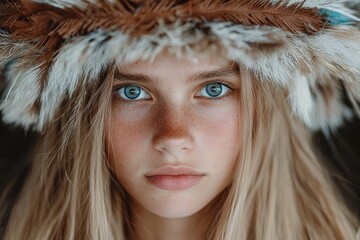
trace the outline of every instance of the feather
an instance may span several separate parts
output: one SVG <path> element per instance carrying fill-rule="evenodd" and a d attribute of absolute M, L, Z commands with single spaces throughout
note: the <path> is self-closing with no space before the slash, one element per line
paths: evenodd
<path fill-rule="evenodd" d="M 29 26 L 28 22 L 24 19 L 21 18 L 23 9 L 20 2 L 16 0 L 2 0 L 0 3 L 0 28 L 7 29 L 7 30 L 19 28 L 25 28 Z"/>
<path fill-rule="evenodd" d="M 27 127 L 31 125 L 35 124 L 38 119 L 37 117 L 37 113 L 30 111 L 37 98 L 40 93 L 39 88 L 38 81 L 38 75 L 39 73 L 37 65 L 29 68 L 23 68 L 16 63 L 17 67 L 15 67 L 12 71 L 8 72 L 6 77 L 11 79 L 12 83 L 6 92 L 6 99 L 0 104 L 0 108 L 4 113 L 3 121 L 11 123 L 12 122 L 16 122 L 17 124 L 21 124 Z"/>
<path fill-rule="evenodd" d="M 166 23 L 171 23 L 177 20 L 182 20 L 191 18 L 200 20 L 215 21 L 229 21 L 237 24 L 250 25 L 265 25 L 278 27 L 291 32 L 304 32 L 310 34 L 314 33 L 320 30 L 324 27 L 325 23 L 315 8 L 304 8 L 302 3 L 296 3 L 289 5 L 287 1 L 281 1 L 274 3 L 270 0 L 258 0 L 240 1 L 230 0 L 225 2 L 222 0 L 203 1 L 191 0 L 181 2 L 174 0 L 150 1 L 144 1 L 136 5 L 127 0 L 110 3 L 106 0 L 99 0 L 94 3 L 88 3 L 85 9 L 75 6 L 69 7 L 66 3 L 64 8 L 59 8 L 37 3 L 29 2 L 25 2 L 26 14 L 31 18 L 33 25 L 31 29 L 24 29 L 16 35 L 29 36 L 39 36 L 47 34 L 56 34 L 64 38 L 71 36 L 85 34 L 99 28 L 108 29 L 116 29 L 129 32 L 130 34 L 137 35 L 147 34 L 156 28 L 160 18 Z"/>
<path fill-rule="evenodd" d="M 321 8 L 320 10 L 320 14 L 325 16 L 328 20 L 330 24 L 334 25 L 343 24 L 350 24 L 354 22 L 360 22 L 360 18 L 359 18 L 355 16 L 349 11 L 347 11 L 341 8 L 341 6 L 339 6 L 335 8 L 333 6 L 331 7 Z"/>
<path fill-rule="evenodd" d="M 294 73 L 294 77 L 290 80 L 288 89 L 289 91 L 289 99 L 292 110 L 294 114 L 304 121 L 306 125 L 311 126 L 312 124 L 311 120 L 311 116 L 314 110 L 314 105 L 311 94 L 308 81 L 307 76 L 300 73 Z"/>

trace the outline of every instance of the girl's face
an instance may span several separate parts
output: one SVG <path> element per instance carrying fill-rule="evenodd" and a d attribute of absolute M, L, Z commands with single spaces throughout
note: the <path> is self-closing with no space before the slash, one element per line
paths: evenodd
<path fill-rule="evenodd" d="M 190 216 L 202 209 L 231 183 L 240 146 L 239 139 L 239 100 L 240 82 L 238 70 L 226 60 L 222 59 L 217 61 L 209 57 L 200 57 L 198 65 L 186 59 L 179 59 L 161 53 L 153 62 L 139 61 L 122 67 L 115 76 L 111 118 L 106 138 L 110 165 L 121 184 L 131 197 L 132 205 L 140 210 L 166 218 L 178 218 Z"/>

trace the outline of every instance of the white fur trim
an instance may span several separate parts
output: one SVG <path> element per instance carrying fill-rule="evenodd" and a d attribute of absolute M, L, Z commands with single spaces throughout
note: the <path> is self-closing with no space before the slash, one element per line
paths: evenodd
<path fill-rule="evenodd" d="M 69 7 L 77 7 L 81 9 L 83 9 L 87 7 L 87 5 L 96 3 L 99 0 L 32 0 L 33 2 L 47 4 L 61 9 Z M 114 3 L 114 0 L 105 0 L 110 3 Z"/>
<path fill-rule="evenodd" d="M 70 41 L 61 49 L 50 70 L 47 84 L 41 96 L 41 113 L 39 117 L 39 124 L 38 128 L 42 129 L 49 120 L 53 118 L 54 114 L 58 107 L 64 94 L 71 95 L 78 84 L 85 84 L 79 82 L 82 76 L 86 80 L 97 79 L 101 70 L 105 68 L 110 63 L 114 61 L 119 65 L 129 63 L 140 59 L 147 60 L 151 60 L 164 50 L 170 47 L 169 51 L 179 56 L 186 56 L 196 60 L 196 49 L 189 48 L 189 43 L 198 43 L 204 37 L 202 33 L 194 34 L 191 38 L 185 34 L 189 29 L 193 29 L 192 23 L 181 25 L 178 23 L 170 26 L 161 24 L 159 28 L 154 34 L 146 36 L 130 41 L 128 37 L 120 32 L 110 32 L 99 30 L 84 37 L 75 38 Z M 251 51 L 247 42 L 272 42 L 277 40 L 267 38 L 266 35 L 271 32 L 283 35 L 282 31 L 274 28 L 264 28 L 265 32 L 259 28 L 256 30 L 240 26 L 227 27 L 230 24 L 218 23 L 212 23 L 208 26 L 213 30 L 220 30 L 215 34 L 223 36 L 221 41 L 224 45 L 237 43 L 237 50 L 246 58 L 245 52 Z M 229 50 L 229 55 L 235 52 Z"/>
<path fill-rule="evenodd" d="M 312 98 L 308 81 L 307 77 L 299 72 L 295 72 L 293 78 L 288 80 L 290 81 L 288 86 L 289 92 L 289 98 L 290 104 L 294 114 L 295 114 L 304 121 L 307 126 L 312 126 L 311 118 L 311 114 L 313 114 L 313 110 L 314 108 Z"/>
<path fill-rule="evenodd" d="M 310 83 L 313 95 L 314 107 L 313 115 L 311 113 L 311 123 L 312 123 L 309 127 L 314 130 L 321 129 L 324 134 L 329 135 L 330 131 L 334 130 L 343 124 L 344 120 L 349 120 L 353 118 L 353 113 L 350 108 L 343 103 L 341 97 L 341 89 L 339 81 L 336 79 L 334 79 L 328 71 L 319 69 L 318 74 L 314 73 L 309 76 L 308 79 L 313 79 Z M 325 88 L 328 93 L 322 93 L 319 87 Z"/>
<path fill-rule="evenodd" d="M 304 0 L 289 0 L 287 5 L 291 5 L 297 3 L 303 3 L 303 6 L 309 8 L 322 8 L 331 9 L 340 10 L 344 11 L 349 12 L 349 9 L 344 8 L 344 4 L 348 2 L 360 2 L 359 0 Z M 271 2 L 276 3 L 283 0 L 274 0 Z M 337 9 L 338 6 L 341 9 Z"/>
<path fill-rule="evenodd" d="M 82 77 L 84 80 L 95 79 L 98 77 L 100 72 L 109 62 L 109 60 L 115 52 L 115 46 L 117 46 L 121 52 L 121 46 L 125 46 L 126 44 L 127 37 L 122 34 L 118 34 L 117 37 L 113 37 L 114 42 L 102 45 L 100 44 L 107 36 L 113 34 L 100 31 L 83 37 L 76 38 L 76 41 L 72 41 L 68 43 L 63 47 L 58 55 L 54 60 L 54 62 L 49 71 L 48 80 L 47 84 L 41 96 L 41 113 L 39 117 L 38 129 L 42 129 L 49 120 L 52 119 L 64 95 L 67 94 L 71 96 L 73 92 L 78 84 L 85 84 L 84 82 L 80 82 Z"/>
<path fill-rule="evenodd" d="M 260 52 L 253 54 L 252 59 L 248 58 L 249 61 L 243 63 L 247 68 L 252 69 L 261 80 L 273 81 L 275 83 L 281 86 L 286 87 L 291 79 L 293 78 L 294 71 L 298 70 L 299 66 L 303 66 L 307 71 L 312 71 L 314 67 L 311 55 L 306 44 L 306 43 L 302 40 L 308 36 L 297 36 L 288 34 L 288 38 L 285 38 L 284 46 L 278 48 L 273 50 L 266 53 Z"/>
<path fill-rule="evenodd" d="M 252 69 L 257 65 L 260 64 L 259 61 L 261 61 L 261 57 L 255 57 L 253 53 L 252 54 L 253 49 L 250 44 L 255 44 L 259 43 L 264 44 L 282 44 L 291 34 L 285 32 L 279 29 L 265 26 L 261 27 L 249 28 L 249 27 L 234 25 L 227 23 L 218 23 L 216 24 L 209 24 L 211 31 L 219 40 L 223 48 L 227 50 L 227 54 L 230 60 L 235 60 L 233 61 L 239 62 Z M 254 62 L 254 58 L 256 58 L 257 62 Z M 263 56 L 261 52 L 260 54 Z"/>
<path fill-rule="evenodd" d="M 360 101 L 360 32 L 356 31 L 349 27 L 344 26 L 334 29 L 325 31 L 321 34 L 317 35 L 312 38 L 307 39 L 307 43 L 309 44 L 310 50 L 318 59 L 320 61 L 319 65 L 323 65 L 328 66 L 328 71 L 332 72 L 334 76 L 337 76 L 343 80 L 344 84 L 348 86 L 356 101 Z M 348 32 L 345 35 L 344 32 Z"/>
<path fill-rule="evenodd" d="M 5 99 L 1 101 L 0 106 L 0 110 L 2 110 L 4 114 L 3 118 L 4 122 L 10 123 L 14 123 L 25 126 L 27 128 L 31 125 L 36 124 L 38 120 L 38 116 L 34 113 L 29 112 L 30 109 L 35 102 L 40 93 L 40 89 L 38 79 L 40 75 L 39 69 L 36 67 L 27 70 L 23 68 L 19 71 L 12 71 L 8 72 L 7 77 L 11 76 L 11 82 L 7 90 L 5 91 L 6 95 Z"/>

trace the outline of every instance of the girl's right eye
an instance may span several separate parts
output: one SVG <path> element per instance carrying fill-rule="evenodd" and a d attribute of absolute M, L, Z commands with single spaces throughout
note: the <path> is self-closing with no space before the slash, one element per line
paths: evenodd
<path fill-rule="evenodd" d="M 119 87 L 119 88 L 115 90 L 115 92 L 117 95 L 125 100 L 130 101 L 145 99 L 149 99 L 150 97 L 150 95 L 142 88 L 138 86 L 134 85 L 127 85 L 125 86 Z"/>

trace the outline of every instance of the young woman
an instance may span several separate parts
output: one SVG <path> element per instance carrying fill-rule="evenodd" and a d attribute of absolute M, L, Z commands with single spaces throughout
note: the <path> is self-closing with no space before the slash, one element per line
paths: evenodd
<path fill-rule="evenodd" d="M 30 169 L 22 188 L 8 214 L 3 209 L 3 239 L 216 239 L 327 239 L 342 240 L 355 239 L 359 222 L 346 206 L 331 182 L 323 161 L 312 144 L 312 132 L 320 129 L 327 133 L 352 116 L 351 109 L 342 102 L 342 86 L 356 110 L 360 95 L 360 33 L 356 25 L 359 19 L 347 7 L 347 2 L 284 1 L 109 1 L 23 0 L 0 3 L 0 64 L 8 86 L 2 103 L 3 121 L 37 129 L 43 135 L 31 158 Z"/>

